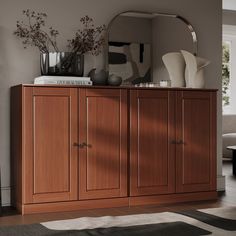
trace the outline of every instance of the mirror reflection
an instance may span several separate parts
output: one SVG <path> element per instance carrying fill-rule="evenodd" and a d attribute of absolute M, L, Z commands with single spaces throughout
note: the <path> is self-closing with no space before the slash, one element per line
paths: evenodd
<path fill-rule="evenodd" d="M 124 82 L 128 84 L 131 83 L 135 84 L 145 82 L 151 82 L 151 43 L 117 42 L 109 41 L 109 70 L 110 74 L 115 74 L 121 76 Z"/>
<path fill-rule="evenodd" d="M 153 13 L 147 13 L 127 12 L 119 15 L 113 19 L 109 26 L 108 41 L 108 56 L 107 65 L 110 75 L 113 74 L 122 77 L 123 84 L 135 84 L 151 82 L 158 82 L 162 80 L 169 80 L 168 73 L 163 63 L 162 58 L 163 55 L 169 52 L 177 52 L 181 50 L 186 50 L 196 54 L 196 36 L 190 24 L 182 18 L 176 15 L 172 15 Z"/>

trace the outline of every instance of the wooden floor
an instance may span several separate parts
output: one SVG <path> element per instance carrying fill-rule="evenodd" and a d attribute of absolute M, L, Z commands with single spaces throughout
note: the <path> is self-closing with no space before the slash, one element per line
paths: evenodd
<path fill-rule="evenodd" d="M 52 213 L 42 214 L 38 214 L 22 216 L 18 214 L 13 210 L 9 209 L 4 209 L 3 215 L 0 219 L 0 226 L 6 225 L 23 224 L 27 224 L 43 222 L 53 220 L 58 220 L 74 218 L 89 216 L 93 217 L 110 215 L 113 216 L 133 214 L 148 213 L 154 213 L 168 211 L 175 211 L 191 209 L 196 209 L 217 207 L 232 206 L 236 206 L 236 178 L 232 174 L 232 165 L 229 161 L 223 163 L 223 173 L 226 177 L 226 190 L 224 193 L 220 193 L 218 200 L 214 201 L 207 201 L 176 204 L 169 205 L 153 206 L 127 207 L 106 209 L 86 210 L 74 212 Z"/>

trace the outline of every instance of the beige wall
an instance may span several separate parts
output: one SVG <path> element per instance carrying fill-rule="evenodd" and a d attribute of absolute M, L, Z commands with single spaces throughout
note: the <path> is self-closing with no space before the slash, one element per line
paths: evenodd
<path fill-rule="evenodd" d="M 207 81 L 207 86 L 213 88 L 221 88 L 221 44 L 222 24 L 221 20 L 222 12 L 222 5 L 221 0 L 144 0 L 128 0 L 124 1 L 112 0 L 46 0 L 0 0 L 0 153 L 1 161 L 3 202 L 5 205 L 9 203 L 10 170 L 9 157 L 10 152 L 9 133 L 9 88 L 13 85 L 23 83 L 30 83 L 32 79 L 40 74 L 39 67 L 39 52 L 35 49 L 24 50 L 21 44 L 12 34 L 15 27 L 16 19 L 21 18 L 21 10 L 29 8 L 38 11 L 44 11 L 48 13 L 48 21 L 60 30 L 62 39 L 60 43 L 62 45 L 72 34 L 79 25 L 79 19 L 86 14 L 93 17 L 97 24 L 108 23 L 114 16 L 120 12 L 129 10 L 150 11 L 156 11 L 181 15 L 190 21 L 194 27 L 198 35 L 199 45 L 199 55 L 211 60 L 211 65 L 208 67 L 206 75 Z M 221 175 L 221 126 L 218 126 L 218 174 Z M 221 106 L 219 97 L 218 112 L 218 122 L 221 123 Z"/>
<path fill-rule="evenodd" d="M 223 11 L 223 18 L 222 16 L 223 22 L 223 40 L 229 41 L 230 43 L 230 64 L 231 62 L 230 75 L 231 78 L 230 83 L 230 91 L 235 91 L 236 87 L 236 11 L 224 10 Z M 230 105 L 225 108 L 223 113 L 236 114 L 236 105 L 235 107 L 236 101 L 236 93 L 232 92 L 230 94 Z"/>
<path fill-rule="evenodd" d="M 125 16 L 120 16 L 116 18 L 112 24 L 112 27 L 110 28 L 109 37 L 109 41 L 120 42 L 144 43 L 151 43 L 151 35 L 152 29 L 151 20 L 149 19 L 133 17 Z"/>
<path fill-rule="evenodd" d="M 179 52 L 183 49 L 194 53 L 193 39 L 191 34 L 186 24 L 182 21 L 176 18 L 159 16 L 152 21 L 152 26 L 153 32 L 152 30 L 153 54 L 153 77 L 154 81 L 169 80 L 169 76 L 167 71 L 162 60 L 163 55 L 169 52 Z"/>

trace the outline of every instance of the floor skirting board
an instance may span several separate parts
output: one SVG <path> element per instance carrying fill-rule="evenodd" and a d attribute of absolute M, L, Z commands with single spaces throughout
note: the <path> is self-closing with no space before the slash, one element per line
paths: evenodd
<path fill-rule="evenodd" d="M 225 191 L 225 176 L 221 175 L 217 175 L 217 191 Z"/>
<path fill-rule="evenodd" d="M 9 186 L 5 187 L 2 187 L 1 189 L 2 205 L 3 206 L 9 206 L 11 205 L 10 201 L 11 197 L 10 198 L 11 194 L 11 187 Z"/>
<path fill-rule="evenodd" d="M 35 203 L 22 205 L 16 204 L 17 209 L 24 215 L 27 214 L 56 212 L 69 211 L 86 210 L 91 209 L 104 208 L 127 207 L 131 206 L 152 205 L 158 205 L 172 203 L 177 203 L 193 201 L 212 200 L 217 200 L 217 191 L 209 191 L 211 192 L 181 193 L 177 193 L 162 195 L 143 196 L 129 197 L 118 198 L 104 199 L 82 200 L 76 201 L 56 202 L 48 203 Z"/>
<path fill-rule="evenodd" d="M 3 187 L 1 188 L 2 200 L 2 206 L 11 206 L 10 200 L 11 198 L 11 188 L 10 186 L 8 187 Z M 224 191 L 225 189 L 225 176 L 217 176 L 217 191 Z"/>

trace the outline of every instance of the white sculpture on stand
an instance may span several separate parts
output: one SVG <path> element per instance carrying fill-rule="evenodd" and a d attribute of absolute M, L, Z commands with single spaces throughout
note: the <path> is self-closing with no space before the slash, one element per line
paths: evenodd
<path fill-rule="evenodd" d="M 168 53 L 163 56 L 162 59 L 168 71 L 171 82 L 171 86 L 174 87 L 185 87 L 185 78 L 184 80 L 185 74 L 185 62 L 183 56 L 180 52 L 170 52 L 172 53 Z"/>
<path fill-rule="evenodd" d="M 163 61 L 168 71 L 170 78 L 172 87 L 186 87 L 197 88 L 204 88 L 205 83 L 204 76 L 204 70 L 203 70 L 206 66 L 210 64 L 210 61 L 206 59 L 194 56 L 194 55 L 187 51 L 181 49 L 181 53 L 175 52 L 165 54 L 162 58 Z"/>

